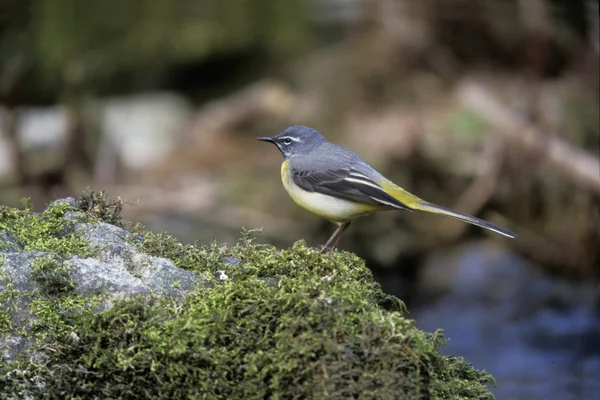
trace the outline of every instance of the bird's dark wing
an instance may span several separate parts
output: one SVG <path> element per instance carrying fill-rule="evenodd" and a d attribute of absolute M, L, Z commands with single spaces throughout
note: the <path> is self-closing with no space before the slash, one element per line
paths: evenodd
<path fill-rule="evenodd" d="M 317 172 L 309 170 L 296 170 L 292 168 L 292 173 L 293 181 L 299 186 L 305 190 L 319 193 L 350 201 L 366 204 L 387 207 L 412 211 L 409 207 L 389 194 L 378 184 L 370 178 L 354 169 L 350 168 L 328 169 L 324 171 Z"/>

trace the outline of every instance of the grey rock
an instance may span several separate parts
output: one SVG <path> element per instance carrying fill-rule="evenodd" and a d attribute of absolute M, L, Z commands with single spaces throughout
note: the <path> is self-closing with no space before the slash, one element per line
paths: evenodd
<path fill-rule="evenodd" d="M 17 354 L 27 349 L 34 343 L 34 339 L 25 337 L 20 335 L 10 333 L 5 335 L 0 335 L 0 360 L 9 360 L 14 359 Z"/>
<path fill-rule="evenodd" d="M 137 254 L 132 257 L 132 265 L 134 273 L 137 276 L 154 291 L 174 297 L 183 297 L 188 292 L 196 289 L 201 281 L 201 277 L 189 271 L 176 267 L 172 261 L 164 258 L 153 257 L 143 254 Z"/>
<path fill-rule="evenodd" d="M 76 199 L 75 199 L 72 197 L 66 197 L 68 198 L 59 199 L 55 200 L 48 205 L 48 208 L 50 208 L 57 205 L 64 204 L 66 203 L 67 204 L 74 208 L 76 208 Z"/>
<path fill-rule="evenodd" d="M 69 211 L 67 212 L 66 212 L 63 218 L 63 220 L 78 223 L 85 221 L 85 213 L 84 213 L 80 211 Z"/>
<path fill-rule="evenodd" d="M 101 294 L 108 294 L 109 297 L 126 298 L 141 294 L 149 294 L 150 290 L 140 279 L 132 275 L 124 266 L 117 264 L 109 264 L 90 258 L 83 259 L 75 256 L 66 262 L 70 267 L 70 272 L 75 284 L 75 293 L 85 296 Z"/>
<path fill-rule="evenodd" d="M 22 251 L 22 247 L 17 243 L 11 233 L 3 230 L 0 233 L 0 253 L 5 253 L 18 252 Z"/>
<path fill-rule="evenodd" d="M 154 293 L 180 299 L 201 284 L 209 285 L 210 281 L 207 277 L 179 268 L 170 260 L 139 253 L 137 247 L 131 243 L 132 234 L 121 228 L 105 223 L 76 223 L 80 213 L 74 212 L 65 216 L 72 228 L 93 246 L 100 246 L 97 258 L 73 257 L 63 262 L 74 283 L 73 294 L 85 297 L 100 295 L 102 300 L 99 306 L 94 307 L 94 311 L 101 311 L 111 307 L 115 300 L 128 298 L 138 295 L 145 296 Z M 2 254 L 3 261 L 0 265 L 0 293 L 10 286 L 19 293 L 0 304 L 0 308 L 10 312 L 13 331 L 0 336 L 0 356 L 3 360 L 12 359 L 19 353 L 30 346 L 32 340 L 17 333 L 17 328 L 24 328 L 26 332 L 36 321 L 36 316 L 29 309 L 34 299 L 44 295 L 35 281 L 31 279 L 34 261 L 52 254 L 41 252 L 24 252 L 8 232 L 0 232 L 0 241 L 11 244 L 10 251 Z"/>
<path fill-rule="evenodd" d="M 5 291 L 10 283 L 14 291 L 15 289 L 19 294 L 8 299 L 0 305 L 0 309 L 5 310 L 9 310 L 13 329 L 13 332 L 5 335 L 0 335 L 0 357 L 5 360 L 14 358 L 18 353 L 31 344 L 32 340 L 14 333 L 20 328 L 27 326 L 32 320 L 32 315 L 29 308 L 32 301 L 32 297 L 38 290 L 37 285 L 31 282 L 30 279 L 34 260 L 47 255 L 45 252 L 20 252 L 18 253 L 8 253 L 4 255 L 4 263 L 0 265 L 0 293 Z"/>
<path fill-rule="evenodd" d="M 133 256 L 137 252 L 135 247 L 127 244 L 112 243 L 105 247 L 101 252 L 101 257 L 102 261 L 107 263 L 114 264 L 119 264 L 125 266 L 129 264 Z"/>
<path fill-rule="evenodd" d="M 0 267 L 7 285 L 7 283 L 12 283 L 13 289 L 26 293 L 32 292 L 36 288 L 33 288 L 30 282 L 30 279 L 33 263 L 36 259 L 47 256 L 47 253 L 43 252 L 21 252 L 17 253 L 6 253 L 4 256 L 4 263 Z M 0 276 L 0 291 L 6 290 L 6 286 L 2 284 L 3 280 Z"/>
<path fill-rule="evenodd" d="M 135 276 L 141 279 L 141 281 L 153 291 L 166 295 L 182 298 L 187 292 L 194 290 L 199 285 L 201 281 L 208 281 L 195 273 L 179 268 L 170 260 L 164 258 L 154 257 L 145 254 L 137 253 L 135 247 L 130 245 L 116 244 L 111 244 L 101 251 L 102 260 L 113 265 L 117 265 L 128 270 Z"/>
<path fill-rule="evenodd" d="M 99 246 L 104 246 L 112 244 L 126 244 L 132 234 L 126 230 L 110 224 L 101 222 L 96 223 L 82 223 L 74 225 L 74 231 L 80 234 L 82 238 L 88 242 L 90 246 L 94 247 Z"/>
<path fill-rule="evenodd" d="M 242 260 L 236 257 L 231 256 L 228 256 L 223 260 L 223 264 L 230 266 L 238 266 L 242 261 Z"/>
<path fill-rule="evenodd" d="M 77 211 L 67 211 L 63 217 L 64 222 L 62 228 L 55 234 L 59 237 L 62 237 L 71 234 L 75 232 L 75 225 L 84 221 L 85 221 L 85 213 Z"/>
<path fill-rule="evenodd" d="M 279 276 L 270 276 L 272 277 L 260 278 L 255 278 L 260 281 L 261 281 L 267 285 L 269 286 L 276 287 L 277 287 L 281 279 L 281 277 Z"/>

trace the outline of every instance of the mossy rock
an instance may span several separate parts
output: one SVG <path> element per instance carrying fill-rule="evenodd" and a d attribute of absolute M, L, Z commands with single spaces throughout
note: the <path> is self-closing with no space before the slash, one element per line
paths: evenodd
<path fill-rule="evenodd" d="M 179 268 L 211 279 L 185 291 L 185 296 L 175 297 L 156 291 L 113 301 L 109 307 L 97 308 L 98 298 L 89 299 L 77 292 L 77 284 L 69 281 L 71 270 L 78 264 L 59 262 L 73 256 L 106 260 L 103 254 L 110 246 L 87 247 L 76 229 L 64 229 L 66 211 L 78 213 L 85 224 L 101 223 L 103 216 L 124 227 L 114 213 L 101 211 L 102 198 L 96 198 L 92 207 L 84 201 L 61 205 L 62 210 L 35 214 L 30 210 L 0 209 L 0 228 L 11 241 L 5 256 L 18 251 L 43 252 L 48 255 L 38 262 L 31 279 L 43 287 L 49 281 L 54 286 L 35 292 L 30 309 L 38 330 L 21 328 L 30 340 L 29 345 L 14 359 L 0 361 L 0 398 L 5 399 L 184 399 L 492 399 L 488 386 L 494 381 L 488 373 L 473 369 L 463 358 L 442 356 L 439 351 L 445 340 L 441 332 L 429 333 L 418 330 L 406 316 L 402 301 L 382 292 L 363 260 L 350 253 L 338 252 L 323 255 L 299 241 L 290 249 L 280 250 L 253 242 L 252 233 L 246 232 L 234 248 L 213 244 L 185 245 L 166 234 L 153 234 L 136 227 L 120 246 L 135 246 L 136 256 L 169 258 Z M 4 283 L 5 295 L 0 294 L 2 310 L 18 295 Z M 45 229 L 25 231 L 24 226 L 33 227 L 31 218 L 45 218 Z M 0 337 L 15 335 L 9 313 Z M 173 287 L 186 282 L 173 281 Z"/>

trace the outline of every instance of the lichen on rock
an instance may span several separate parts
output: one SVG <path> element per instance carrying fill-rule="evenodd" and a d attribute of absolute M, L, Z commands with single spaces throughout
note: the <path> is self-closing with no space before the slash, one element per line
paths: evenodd
<path fill-rule="evenodd" d="M 102 210 L 106 197 L 87 194 L 84 200 L 55 202 L 41 213 L 0 207 L 0 255 L 0 398 L 74 398 L 171 399 L 175 398 L 268 399 L 491 399 L 488 387 L 493 381 L 488 373 L 475 370 L 461 358 L 441 356 L 439 350 L 445 339 L 440 332 L 429 333 L 418 330 L 405 315 L 403 302 L 382 292 L 363 260 L 346 251 L 322 255 L 302 242 L 283 250 L 255 243 L 251 232 L 245 232 L 236 246 L 184 244 L 169 235 L 149 233 L 121 222 L 117 212 Z"/>

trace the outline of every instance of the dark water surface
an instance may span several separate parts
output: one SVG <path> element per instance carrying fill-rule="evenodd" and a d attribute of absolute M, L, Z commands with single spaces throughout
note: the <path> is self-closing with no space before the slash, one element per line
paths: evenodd
<path fill-rule="evenodd" d="M 429 259 L 420 280 L 417 303 L 411 307 L 411 316 L 420 328 L 431 331 L 441 327 L 450 341 L 443 349 L 443 354 L 462 356 L 476 367 L 485 369 L 495 376 L 498 387 L 494 390 L 499 400 L 528 400 L 532 399 L 567 400 L 600 398 L 600 317 L 598 311 L 598 285 L 566 282 L 544 275 L 518 256 L 488 243 L 476 243 L 446 254 L 435 255 Z"/>

